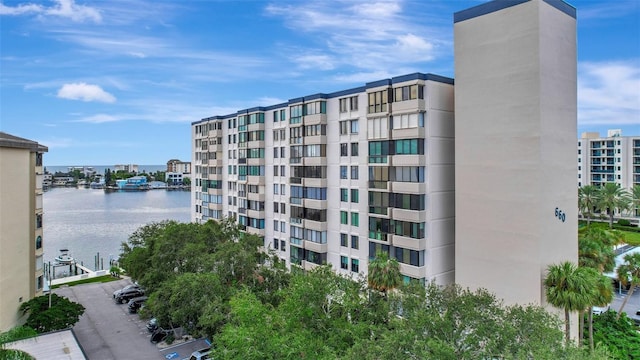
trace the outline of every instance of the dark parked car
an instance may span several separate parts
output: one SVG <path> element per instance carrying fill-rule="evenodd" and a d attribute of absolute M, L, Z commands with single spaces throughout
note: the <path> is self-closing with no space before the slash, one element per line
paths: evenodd
<path fill-rule="evenodd" d="M 130 284 L 121 289 L 117 290 L 113 292 L 113 297 L 114 299 L 120 294 L 125 291 L 128 291 L 134 289 L 141 289 L 141 287 L 137 284 Z"/>
<path fill-rule="evenodd" d="M 153 332 L 153 333 L 150 338 L 150 342 L 154 344 L 158 343 L 164 340 L 172 331 L 173 330 L 166 330 L 159 327 Z"/>
<path fill-rule="evenodd" d="M 142 297 L 138 297 L 131 299 L 128 303 L 128 307 L 129 313 L 137 313 L 137 311 L 141 308 L 148 297 L 144 296 L 140 296 Z"/>
<path fill-rule="evenodd" d="M 147 322 L 146 327 L 149 332 L 152 333 L 159 328 L 157 319 L 156 318 L 152 318 Z"/>
<path fill-rule="evenodd" d="M 126 303 L 130 300 L 137 297 L 144 296 L 144 292 L 142 289 L 136 288 L 132 288 L 130 289 L 121 291 L 118 295 L 116 295 L 114 299 L 115 299 L 116 303 Z"/>

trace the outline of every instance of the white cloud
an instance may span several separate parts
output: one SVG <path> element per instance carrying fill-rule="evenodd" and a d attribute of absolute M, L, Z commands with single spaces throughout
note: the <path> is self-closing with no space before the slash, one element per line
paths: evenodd
<path fill-rule="evenodd" d="M 445 29 L 429 21 L 429 14 L 418 16 L 409 12 L 410 8 L 405 8 L 403 1 L 378 1 L 372 4 L 355 3 L 350 1 L 325 1 L 321 2 L 297 2 L 288 5 L 272 4 L 265 7 L 265 14 L 282 18 L 286 26 L 297 32 L 305 33 L 309 45 L 305 47 L 298 46 L 282 51 L 289 54 L 301 54 L 288 58 L 302 70 L 313 68 L 323 70 L 333 70 L 343 68 L 356 68 L 358 72 L 369 73 L 384 72 L 388 69 L 409 68 L 411 72 L 420 70 L 425 62 L 431 61 L 453 43 L 446 38 L 451 36 L 450 26 Z M 325 48 L 319 56 L 317 48 Z"/>
<path fill-rule="evenodd" d="M 43 13 L 43 7 L 39 5 L 33 4 L 23 4 L 13 7 L 9 7 L 0 2 L 0 15 L 13 15 L 13 16 L 31 13 Z"/>
<path fill-rule="evenodd" d="M 93 101 L 112 103 L 116 101 L 115 97 L 98 86 L 84 83 L 73 83 L 69 84 L 65 84 L 58 90 L 57 97 L 74 100 L 81 100 L 86 102 Z"/>
<path fill-rule="evenodd" d="M 116 122 L 122 120 L 122 119 L 116 116 L 114 116 L 106 114 L 98 114 L 86 117 L 76 121 L 78 122 L 93 123 L 95 124 L 111 122 Z"/>
<path fill-rule="evenodd" d="M 54 16 L 69 19 L 75 22 L 80 22 L 91 21 L 99 24 L 102 20 L 100 12 L 96 9 L 88 6 L 75 4 L 74 0 L 54 0 L 56 4 L 50 7 L 46 7 L 34 4 L 22 4 L 12 7 L 0 4 L 0 15 L 14 15 L 12 16 L 31 14 L 36 14 L 40 16 Z"/>
<path fill-rule="evenodd" d="M 640 125 L 640 61 L 636 60 L 625 62 L 594 62 L 580 63 L 578 70 L 578 120 L 581 125 Z"/>

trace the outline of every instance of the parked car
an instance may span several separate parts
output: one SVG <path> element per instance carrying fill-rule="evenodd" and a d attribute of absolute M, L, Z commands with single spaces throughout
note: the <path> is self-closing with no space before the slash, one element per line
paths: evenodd
<path fill-rule="evenodd" d="M 160 327 L 158 327 L 152 334 L 150 338 L 150 342 L 154 344 L 158 343 L 164 340 L 172 331 L 173 330 L 167 330 Z"/>
<path fill-rule="evenodd" d="M 128 309 L 129 313 L 137 313 L 137 311 L 141 308 L 148 297 L 146 296 L 140 296 L 129 300 L 128 305 Z"/>
<path fill-rule="evenodd" d="M 124 290 L 121 292 L 114 298 L 116 303 L 126 303 L 130 300 L 137 297 L 144 296 L 144 290 L 137 288 L 130 288 L 132 289 Z"/>
<path fill-rule="evenodd" d="M 152 318 L 147 322 L 146 326 L 147 330 L 151 333 L 153 333 L 159 328 L 157 319 L 156 318 Z"/>
<path fill-rule="evenodd" d="M 189 359 L 190 360 L 203 360 L 211 358 L 209 356 L 211 349 L 212 348 L 208 347 L 196 351 L 192 353 Z"/>
<path fill-rule="evenodd" d="M 117 290 L 113 292 L 113 298 L 115 299 L 120 293 L 133 289 L 141 289 L 141 287 L 137 284 L 130 284 L 121 289 Z"/>
<path fill-rule="evenodd" d="M 602 307 L 594 306 L 592 309 L 592 313 L 595 315 L 599 315 L 609 310 L 610 308 L 610 304 L 608 304 Z"/>

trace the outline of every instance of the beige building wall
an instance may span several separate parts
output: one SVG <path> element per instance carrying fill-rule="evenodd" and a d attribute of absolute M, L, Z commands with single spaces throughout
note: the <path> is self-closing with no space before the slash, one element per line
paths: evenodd
<path fill-rule="evenodd" d="M 575 145 L 577 129 L 576 34 L 575 9 L 560 1 L 531 0 L 518 2 L 492 2 L 455 14 L 454 18 L 456 91 L 455 96 L 456 250 L 455 254 L 456 282 L 465 287 L 488 289 L 509 304 L 545 303 L 543 282 L 549 265 L 567 261 L 577 262 L 577 207 Z M 556 216 L 556 210 L 564 215 Z"/>
<path fill-rule="evenodd" d="M 42 214 L 42 153 L 48 149 L 28 140 L 15 137 L 5 133 L 0 133 L 0 204 L 0 333 L 17 325 L 24 320 L 18 310 L 21 304 L 42 293 L 44 282 L 42 257 L 43 253 L 42 246 L 36 250 L 36 240 L 39 235 L 42 240 L 43 231 L 37 216 Z"/>

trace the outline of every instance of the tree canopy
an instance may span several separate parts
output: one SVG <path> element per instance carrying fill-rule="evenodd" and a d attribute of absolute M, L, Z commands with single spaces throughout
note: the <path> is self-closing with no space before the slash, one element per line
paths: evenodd
<path fill-rule="evenodd" d="M 51 294 L 51 305 L 49 308 L 49 295 L 36 297 L 24 303 L 20 306 L 20 310 L 29 314 L 26 323 L 27 326 L 33 329 L 38 333 L 43 333 L 52 331 L 65 329 L 73 326 L 84 312 L 85 308 L 80 304 L 71 301 L 65 297 L 60 296 L 56 294 Z"/>

